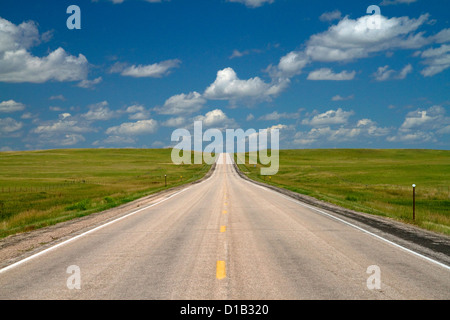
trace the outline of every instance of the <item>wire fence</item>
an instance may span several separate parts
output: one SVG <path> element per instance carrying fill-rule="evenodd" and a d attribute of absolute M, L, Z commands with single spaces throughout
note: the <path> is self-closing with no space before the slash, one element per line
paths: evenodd
<path fill-rule="evenodd" d="M 6 185 L 0 187 L 0 193 L 37 193 L 58 190 L 64 189 L 72 187 L 77 187 L 91 185 L 110 186 L 124 184 L 122 183 L 136 181 L 136 184 L 143 185 L 155 185 L 159 184 L 164 186 L 168 186 L 171 184 L 181 182 L 187 178 L 180 175 L 170 175 L 146 176 L 141 176 L 110 180 L 90 180 L 86 179 L 76 180 L 67 180 L 57 183 L 47 183 L 30 185 L 14 185 L 10 186 Z"/>

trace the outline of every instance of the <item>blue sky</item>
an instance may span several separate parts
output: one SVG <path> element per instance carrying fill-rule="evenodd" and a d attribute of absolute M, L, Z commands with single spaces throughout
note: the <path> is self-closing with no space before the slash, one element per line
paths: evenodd
<path fill-rule="evenodd" d="M 194 121 L 203 121 L 203 128 L 236 129 L 279 129 L 281 148 L 425 148 L 450 149 L 450 15 L 447 1 L 402 0 L 340 1 L 260 0 L 176 0 L 166 1 L 146 0 L 49 1 L 1 0 L 0 5 L 0 151 L 60 148 L 158 148 L 171 146 L 171 133 L 178 128 L 192 129 Z M 66 23 L 70 15 L 65 12 L 70 5 L 78 5 L 81 10 L 81 29 L 68 30 Z M 375 17 L 365 12 L 370 5 L 379 6 L 381 13 L 377 24 L 370 24 Z"/>

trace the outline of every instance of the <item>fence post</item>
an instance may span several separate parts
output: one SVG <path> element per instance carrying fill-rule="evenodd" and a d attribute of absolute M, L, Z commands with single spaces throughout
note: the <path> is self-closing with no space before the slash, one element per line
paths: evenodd
<path fill-rule="evenodd" d="M 414 184 L 412 185 L 413 189 L 413 220 L 415 220 L 415 189 L 416 185 Z"/>

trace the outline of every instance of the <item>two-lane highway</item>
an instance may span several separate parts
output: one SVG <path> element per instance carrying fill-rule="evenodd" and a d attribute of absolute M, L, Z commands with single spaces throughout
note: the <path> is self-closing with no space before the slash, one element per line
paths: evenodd
<path fill-rule="evenodd" d="M 244 180 L 238 176 L 228 155 L 221 155 L 213 175 L 203 182 L 193 185 L 169 198 L 148 208 L 143 208 L 107 225 L 85 233 L 39 255 L 0 270 L 0 299 L 258 299 L 450 299 L 450 268 L 423 258 L 343 222 L 301 205 L 297 201 Z M 73 283 L 79 280 L 80 288 L 74 288 Z"/>

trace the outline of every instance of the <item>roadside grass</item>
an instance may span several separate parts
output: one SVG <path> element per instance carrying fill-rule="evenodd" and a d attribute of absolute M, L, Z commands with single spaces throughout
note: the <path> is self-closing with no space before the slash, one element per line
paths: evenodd
<path fill-rule="evenodd" d="M 249 164 L 247 152 L 245 164 L 238 164 L 239 168 L 251 178 L 296 192 L 314 197 L 349 209 L 392 218 L 443 234 L 450 235 L 450 151 L 440 150 L 418 150 L 390 149 L 386 150 L 372 149 L 316 149 L 312 150 L 303 149 L 299 150 L 279 150 L 280 169 L 276 175 L 269 177 L 260 176 L 261 164 L 253 165 Z M 412 219 L 412 183 L 417 184 L 416 191 L 416 219 Z"/>
<path fill-rule="evenodd" d="M 68 149 L 63 150 L 28 151 L 18 152 L 0 152 L 0 238 L 16 233 L 32 230 L 118 206 L 153 193 L 200 179 L 209 171 L 211 165 L 174 165 L 171 160 L 171 149 Z M 167 175 L 167 188 L 165 184 L 165 175 Z"/>

